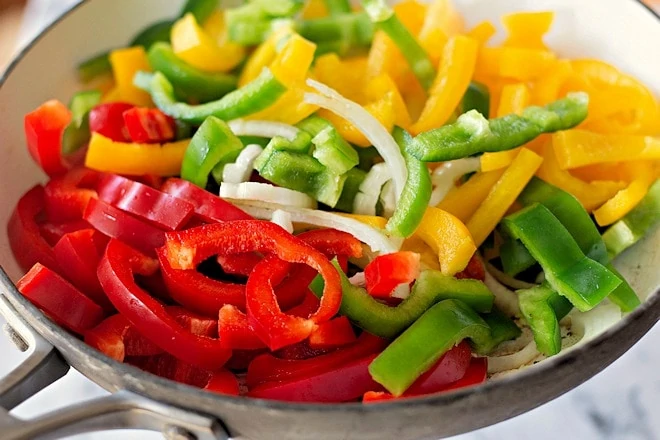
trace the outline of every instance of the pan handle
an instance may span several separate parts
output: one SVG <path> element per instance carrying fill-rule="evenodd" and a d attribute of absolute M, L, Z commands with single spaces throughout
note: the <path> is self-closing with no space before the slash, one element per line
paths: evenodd
<path fill-rule="evenodd" d="M 228 440 L 230 436 L 216 419 L 160 403 L 124 390 L 111 395 L 63 408 L 30 420 L 20 420 L 8 412 L 65 375 L 70 367 L 51 344 L 33 330 L 18 314 L 4 295 L 0 294 L 0 312 L 7 320 L 6 331 L 20 349 L 29 353 L 27 359 L 6 376 L 0 379 L 0 430 L 3 440 L 49 440 L 89 432 L 120 429 L 140 429 L 162 432 L 166 440 Z"/>

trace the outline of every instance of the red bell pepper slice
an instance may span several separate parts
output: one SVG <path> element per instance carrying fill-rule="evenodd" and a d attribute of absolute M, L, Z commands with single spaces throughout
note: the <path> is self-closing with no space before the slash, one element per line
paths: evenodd
<path fill-rule="evenodd" d="M 297 237 L 301 239 L 318 250 L 325 254 L 328 259 L 340 256 L 358 258 L 362 256 L 363 250 L 361 242 L 350 234 L 333 229 L 316 229 L 299 234 Z"/>
<path fill-rule="evenodd" d="M 295 344 L 287 346 L 272 353 L 277 359 L 300 361 L 326 355 L 336 350 L 338 347 L 328 348 L 312 348 L 309 344 L 309 339 Z"/>
<path fill-rule="evenodd" d="M 363 396 L 367 392 L 382 388 L 372 378 L 367 368 L 378 355 L 371 355 L 365 358 L 343 365 L 333 370 L 323 372 L 310 376 L 296 378 L 286 382 L 268 383 L 249 390 L 248 396 L 256 398 L 294 402 L 305 402 L 334 403 L 347 402 Z"/>
<path fill-rule="evenodd" d="M 456 274 L 455 277 L 459 279 L 473 279 L 482 281 L 485 281 L 485 269 L 484 265 L 478 256 L 475 253 L 470 260 L 467 266 L 463 271 Z"/>
<path fill-rule="evenodd" d="M 194 213 L 194 207 L 189 203 L 181 199 L 165 193 L 138 182 L 117 175 L 107 174 L 101 180 L 98 187 L 98 198 L 113 206 L 136 216 L 141 219 L 146 220 L 162 229 L 169 230 L 175 230 L 187 223 Z"/>
<path fill-rule="evenodd" d="M 183 361 L 210 370 L 216 370 L 223 366 L 231 355 L 231 351 L 224 348 L 219 340 L 197 335 L 186 329 L 173 317 L 169 314 L 164 306 L 137 285 L 134 279 L 134 274 L 151 275 L 157 271 L 158 263 L 117 240 L 111 240 L 98 269 L 99 279 L 108 296 L 119 312 L 125 316 L 136 328 L 142 334 L 164 350 Z"/>
<path fill-rule="evenodd" d="M 256 358 L 249 366 L 246 379 L 248 387 L 252 388 L 268 382 L 279 382 L 316 375 L 327 371 L 331 371 L 354 360 L 370 355 L 380 353 L 387 345 L 387 341 L 364 332 L 358 339 L 356 343 L 337 350 L 328 354 L 304 360 L 292 360 L 280 359 L 270 354 L 265 354 Z"/>
<path fill-rule="evenodd" d="M 341 303 L 341 288 L 339 275 L 325 256 L 314 248 L 271 222 L 252 220 L 237 221 L 213 224 L 183 231 L 167 233 L 167 257 L 171 266 L 176 269 L 192 269 L 209 257 L 220 254 L 235 254 L 255 251 L 271 255 L 260 262 L 254 269 L 248 280 L 246 288 L 246 304 L 250 323 L 261 338 L 270 348 L 274 350 L 306 339 L 317 324 L 331 319 L 337 312 Z M 277 301 L 273 288 L 288 272 L 290 265 L 286 262 L 307 264 L 321 274 L 325 282 L 324 292 L 319 309 L 307 320 L 282 313 Z"/>
<path fill-rule="evenodd" d="M 234 205 L 187 181 L 175 178 L 172 178 L 167 180 L 161 189 L 161 191 L 184 200 L 192 204 L 194 207 L 196 215 L 206 222 L 210 223 L 239 220 L 251 220 L 252 217 Z"/>
<path fill-rule="evenodd" d="M 165 242 L 165 233 L 154 226 L 97 199 L 91 199 L 84 213 L 83 218 L 99 231 L 108 236 L 122 241 L 140 251 L 150 256 L 156 256 L 156 249 L 162 246 Z"/>
<path fill-rule="evenodd" d="M 221 255 L 217 256 L 217 261 L 225 273 L 233 275 L 248 277 L 256 265 L 261 261 L 262 257 L 255 253 L 244 253 L 246 254 L 228 255 Z"/>
<path fill-rule="evenodd" d="M 123 112 L 123 120 L 129 136 L 132 141 L 138 143 L 164 143 L 172 140 L 175 136 L 175 121 L 158 109 L 144 108 L 136 107 Z"/>
<path fill-rule="evenodd" d="M 246 307 L 246 285 L 230 283 L 212 279 L 207 277 L 195 269 L 188 269 L 184 270 L 176 269 L 171 266 L 167 248 L 164 247 L 158 250 L 158 255 L 161 266 L 161 272 L 169 294 L 174 301 L 196 312 L 209 316 L 217 316 L 220 309 L 227 304 L 234 305 L 243 311 Z"/>
<path fill-rule="evenodd" d="M 76 168 L 64 175 L 53 179 L 45 186 L 45 210 L 48 221 L 55 223 L 61 223 L 80 220 L 90 200 L 98 197 L 97 193 L 94 189 L 101 175 L 96 171 L 91 170 L 84 168 Z"/>
<path fill-rule="evenodd" d="M 126 356 L 150 356 L 163 353 L 162 349 L 150 341 L 137 331 L 137 330 L 122 314 L 116 314 L 106 319 L 97 326 L 92 329 L 85 332 L 84 339 L 86 343 L 109 357 L 123 363 Z"/>
<path fill-rule="evenodd" d="M 204 388 L 207 391 L 227 395 L 240 396 L 240 386 L 237 377 L 230 371 L 226 369 L 221 370 L 213 373 L 208 382 Z"/>
<path fill-rule="evenodd" d="M 218 327 L 218 331 L 221 341 L 226 347 L 231 349 L 252 350 L 264 348 L 266 347 L 250 325 L 247 316 L 237 308 L 231 305 L 225 305 L 219 310 Z"/>
<path fill-rule="evenodd" d="M 371 295 L 378 298 L 389 298 L 396 287 L 402 284 L 408 284 L 414 281 L 420 275 L 420 255 L 416 253 L 403 251 L 379 256 L 370 262 L 364 270 L 367 292 Z"/>
<path fill-rule="evenodd" d="M 487 377 L 487 358 L 473 358 L 467 367 L 462 377 L 453 382 L 440 387 L 434 388 L 431 392 L 430 387 L 427 392 L 411 394 L 408 390 L 403 396 L 398 398 L 387 392 L 370 392 L 364 394 L 363 403 L 375 403 L 385 401 L 409 398 L 443 393 L 448 391 L 460 389 L 481 384 L 485 382 Z"/>
<path fill-rule="evenodd" d="M 23 295 L 61 326 L 77 334 L 82 334 L 87 330 L 97 325 L 102 321 L 104 314 L 103 309 L 79 291 L 55 272 L 37 262 L 25 276 L 18 281 L 17 288 Z"/>
<path fill-rule="evenodd" d="M 357 339 L 351 323 L 345 316 L 341 316 L 320 324 L 317 327 L 311 334 L 309 338 L 309 344 L 311 348 L 329 348 L 338 347 L 354 343 Z"/>
<path fill-rule="evenodd" d="M 285 311 L 290 315 L 297 316 L 303 318 L 309 318 L 318 308 L 320 304 L 320 300 L 308 289 L 307 289 L 302 303 L 298 304 L 298 305 Z M 278 295 L 278 301 L 280 304 L 282 303 Z"/>
<path fill-rule="evenodd" d="M 50 222 L 39 224 L 39 230 L 41 235 L 50 246 L 55 246 L 65 235 L 69 233 L 91 228 L 91 225 L 85 220 L 80 219 L 69 222 L 59 223 L 50 223 Z"/>
<path fill-rule="evenodd" d="M 132 142 L 124 121 L 123 113 L 135 107 L 131 104 L 118 102 L 99 104 L 91 110 L 89 114 L 89 121 L 90 131 L 98 133 L 117 142 Z"/>
<path fill-rule="evenodd" d="M 69 167 L 65 162 L 62 153 L 62 139 L 65 128 L 69 125 L 72 119 L 72 115 L 68 108 L 59 101 L 52 100 L 45 103 L 32 112 L 27 114 L 24 119 L 24 128 L 30 155 L 48 176 L 53 177 L 66 173 Z"/>
<path fill-rule="evenodd" d="M 224 367 L 232 371 L 246 371 L 250 363 L 257 357 L 266 353 L 269 349 L 261 349 L 257 350 L 233 350 L 232 356 Z"/>
<path fill-rule="evenodd" d="M 27 271 L 35 264 L 40 262 L 48 267 L 55 269 L 58 267 L 52 248 L 41 235 L 39 226 L 36 219 L 43 212 L 44 206 L 44 188 L 39 185 L 34 187 L 24 194 L 18 202 L 9 220 L 7 227 L 7 232 L 11 249 L 19 265 L 23 271 Z"/>
<path fill-rule="evenodd" d="M 65 277 L 84 294 L 108 312 L 112 312 L 114 308 L 99 283 L 96 271 L 108 240 L 106 236 L 93 229 L 86 229 L 66 234 L 53 248 L 61 274 Z"/>

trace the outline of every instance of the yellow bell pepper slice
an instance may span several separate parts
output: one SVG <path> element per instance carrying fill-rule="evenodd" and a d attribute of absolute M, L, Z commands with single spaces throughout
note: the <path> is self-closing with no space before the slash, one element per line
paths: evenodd
<path fill-rule="evenodd" d="M 612 224 L 624 217 L 627 214 L 642 200 L 647 193 L 652 180 L 646 176 L 635 180 L 629 184 L 626 188 L 618 192 L 615 196 L 593 212 L 595 219 L 600 226 L 607 226 Z"/>
<path fill-rule="evenodd" d="M 338 213 L 336 214 L 344 217 L 353 219 L 361 222 L 369 226 L 380 229 L 385 229 L 388 220 L 383 217 L 378 216 L 362 215 L 343 213 Z"/>
<path fill-rule="evenodd" d="M 472 79 L 477 58 L 478 46 L 476 40 L 463 36 L 458 36 L 451 39 L 445 47 L 442 61 L 439 67 L 437 75 L 429 93 L 429 98 L 419 119 L 410 129 L 416 135 L 422 132 L 444 125 L 451 116 L 460 102 Z"/>
<path fill-rule="evenodd" d="M 467 222 L 474 214 L 504 173 L 504 169 L 495 169 L 497 170 L 486 172 L 479 172 L 474 175 L 464 184 L 457 188 L 451 190 L 437 207 L 452 214 L 464 222 Z"/>
<path fill-rule="evenodd" d="M 226 29 L 224 16 L 224 12 L 218 9 L 213 12 L 206 20 L 201 27 L 213 40 L 217 41 L 221 41 L 226 33 Z"/>
<path fill-rule="evenodd" d="M 503 44 L 505 46 L 529 49 L 549 50 L 543 41 L 543 37 L 550 29 L 554 20 L 554 12 L 520 12 L 506 15 L 502 19 L 505 28 L 508 33 L 508 37 Z"/>
<path fill-rule="evenodd" d="M 314 65 L 313 73 L 317 80 L 336 90 L 340 94 L 348 99 L 355 101 L 362 101 L 364 98 L 364 92 L 363 87 L 366 75 L 366 64 L 355 66 L 356 68 L 350 69 L 343 60 L 342 61 L 336 53 L 329 53 L 318 57 Z"/>
<path fill-rule="evenodd" d="M 605 135 L 578 129 L 574 129 L 555 133 L 552 136 L 554 150 L 561 169 L 565 170 L 593 164 L 639 160 L 660 160 L 660 138 L 648 136 L 630 135 Z"/>
<path fill-rule="evenodd" d="M 280 41 L 291 36 L 294 31 L 289 26 L 284 26 L 279 28 L 270 35 L 267 40 L 257 47 L 247 60 L 239 78 L 238 84 L 240 88 L 258 77 L 264 67 L 270 66 L 277 56 L 277 48 Z"/>
<path fill-rule="evenodd" d="M 416 233 L 438 256 L 441 273 L 452 276 L 466 268 L 477 247 L 467 227 L 456 217 L 438 208 L 429 207 L 426 212 L 418 228 Z"/>
<path fill-rule="evenodd" d="M 413 35 L 417 35 L 423 27 L 428 11 L 428 6 L 415 0 L 405 0 L 394 5 L 393 9 L 396 15 L 402 23 Z"/>
<path fill-rule="evenodd" d="M 571 169 L 569 173 L 587 182 L 602 180 L 614 180 L 623 181 L 629 183 L 636 179 L 641 173 L 645 171 L 645 167 L 653 166 L 653 162 L 643 161 L 631 161 L 627 162 L 617 162 L 589 165 L 582 167 Z"/>
<path fill-rule="evenodd" d="M 404 241 L 401 247 L 401 251 L 405 251 L 414 252 L 420 255 L 420 261 L 422 270 L 440 270 L 440 266 L 437 253 L 434 253 L 430 246 L 425 243 L 418 235 L 413 235 Z"/>
<path fill-rule="evenodd" d="M 315 93 L 317 91 L 307 86 L 304 82 L 290 86 L 284 94 L 271 106 L 259 112 L 249 115 L 244 119 L 262 120 L 266 120 L 294 125 L 306 118 L 318 110 L 318 106 L 310 104 L 304 102 L 304 93 Z"/>
<path fill-rule="evenodd" d="M 546 50 L 518 48 L 512 47 L 499 47 L 497 48 L 485 47 L 480 52 L 477 63 L 476 71 L 477 79 L 490 76 L 507 78 L 525 82 L 535 80 L 543 75 L 556 63 L 557 59 L 555 54 Z"/>
<path fill-rule="evenodd" d="M 390 38 L 387 34 L 379 30 L 374 35 L 368 57 L 367 70 L 367 76 L 374 77 L 384 73 L 388 74 L 396 83 L 399 88 L 402 92 L 407 85 L 408 73 L 410 70 L 406 60 L 396 44 Z"/>
<path fill-rule="evenodd" d="M 136 73 L 140 71 L 150 72 L 151 68 L 144 48 L 140 47 L 129 48 L 116 50 L 110 53 L 110 61 L 116 86 L 116 95 L 111 96 L 113 101 L 122 101 L 142 107 L 148 107 L 153 105 L 150 94 L 134 86 L 133 79 Z"/>
<path fill-rule="evenodd" d="M 517 156 L 488 194 L 483 202 L 469 220 L 467 224 L 476 244 L 480 246 L 494 229 L 542 164 L 543 158 L 530 150 L 522 148 Z"/>
<path fill-rule="evenodd" d="M 85 165 L 89 168 L 100 171 L 128 175 L 141 175 L 174 176 L 180 174 L 182 161 L 190 140 L 181 141 L 160 145 L 154 144 L 123 143 L 114 141 L 97 133 L 93 133 L 89 145 L 86 157 Z"/>
<path fill-rule="evenodd" d="M 328 9 L 324 0 L 312 0 L 305 2 L 302 12 L 302 18 L 307 19 L 312 19 L 325 17 L 329 15 Z"/>
<path fill-rule="evenodd" d="M 544 145 L 544 150 L 543 154 L 544 160 L 536 175 L 547 182 L 560 188 L 570 193 L 580 201 L 586 210 L 590 212 L 594 209 L 600 206 L 613 196 L 620 190 L 625 187 L 625 183 L 613 180 L 586 182 L 572 175 L 567 171 L 561 169 L 558 162 L 551 143 Z"/>
<path fill-rule="evenodd" d="M 484 46 L 492 37 L 496 34 L 497 30 L 493 23 L 487 20 L 479 23 L 467 33 L 467 36 L 474 39 L 478 41 L 480 47 Z"/>
<path fill-rule="evenodd" d="M 293 34 L 287 41 L 270 65 L 270 69 L 276 78 L 287 87 L 305 81 L 313 61 L 316 48 L 315 44 L 297 34 Z"/>
<path fill-rule="evenodd" d="M 192 66 L 204 71 L 215 72 L 226 72 L 236 67 L 245 58 L 245 48 L 240 45 L 227 41 L 220 46 L 217 41 L 208 34 L 197 22 L 194 16 L 190 12 L 175 23 L 172 28 L 171 39 L 173 51 L 178 57 Z"/>
<path fill-rule="evenodd" d="M 442 30 L 447 37 L 452 37 L 465 32 L 465 24 L 462 16 L 453 4 L 451 0 L 434 0 L 428 7 L 424 23 L 418 35 L 420 41 L 426 40 L 438 29 Z"/>
<path fill-rule="evenodd" d="M 365 90 L 366 100 L 371 101 L 376 101 L 384 96 L 391 96 L 393 108 L 395 115 L 394 123 L 404 129 L 408 129 L 412 122 L 405 102 L 396 84 L 390 76 L 385 73 L 371 79 L 366 85 Z"/>
<path fill-rule="evenodd" d="M 572 65 L 569 60 L 559 60 L 542 76 L 535 81 L 533 89 L 534 100 L 534 104 L 544 106 L 556 100 L 561 96 L 566 96 L 561 94 L 562 88 L 566 82 L 573 73 Z"/>

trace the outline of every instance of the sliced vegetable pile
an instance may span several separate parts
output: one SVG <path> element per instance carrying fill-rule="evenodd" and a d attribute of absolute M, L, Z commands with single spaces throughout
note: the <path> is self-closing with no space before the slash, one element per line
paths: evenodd
<path fill-rule="evenodd" d="M 428 6 L 407 0 L 391 8 L 380 0 L 363 0 L 363 10 L 353 10 L 345 0 L 255 0 L 222 12 L 215 1 L 190 0 L 179 17 L 148 27 L 125 48 L 101 55 L 78 66 L 88 89 L 74 96 L 69 106 L 50 100 L 24 118 L 29 153 L 51 180 L 30 190 L 19 200 L 7 228 L 12 250 L 26 274 L 17 284 L 20 291 L 56 322 L 108 356 L 164 377 L 219 393 L 298 402 L 372 402 L 434 394 L 481 383 L 491 374 L 514 369 L 562 351 L 562 328 L 589 336 L 590 323 L 615 320 L 641 303 L 636 294 L 610 262 L 660 222 L 660 108 L 653 94 L 639 81 L 598 60 L 563 60 L 543 43 L 554 16 L 549 12 L 519 13 L 503 17 L 508 38 L 499 46 L 487 45 L 496 28 L 486 21 L 469 30 L 449 0 L 436 0 Z"/>

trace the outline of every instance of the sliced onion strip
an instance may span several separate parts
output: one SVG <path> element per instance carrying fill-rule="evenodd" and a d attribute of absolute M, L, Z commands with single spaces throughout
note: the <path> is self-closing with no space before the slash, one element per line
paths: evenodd
<path fill-rule="evenodd" d="M 312 209 L 316 207 L 316 201 L 304 193 L 285 188 L 278 187 L 264 183 L 254 182 L 246 182 L 238 184 L 228 183 L 222 183 L 220 186 L 220 197 L 232 200 L 245 200 L 269 202 L 286 207 L 292 207 Z"/>

